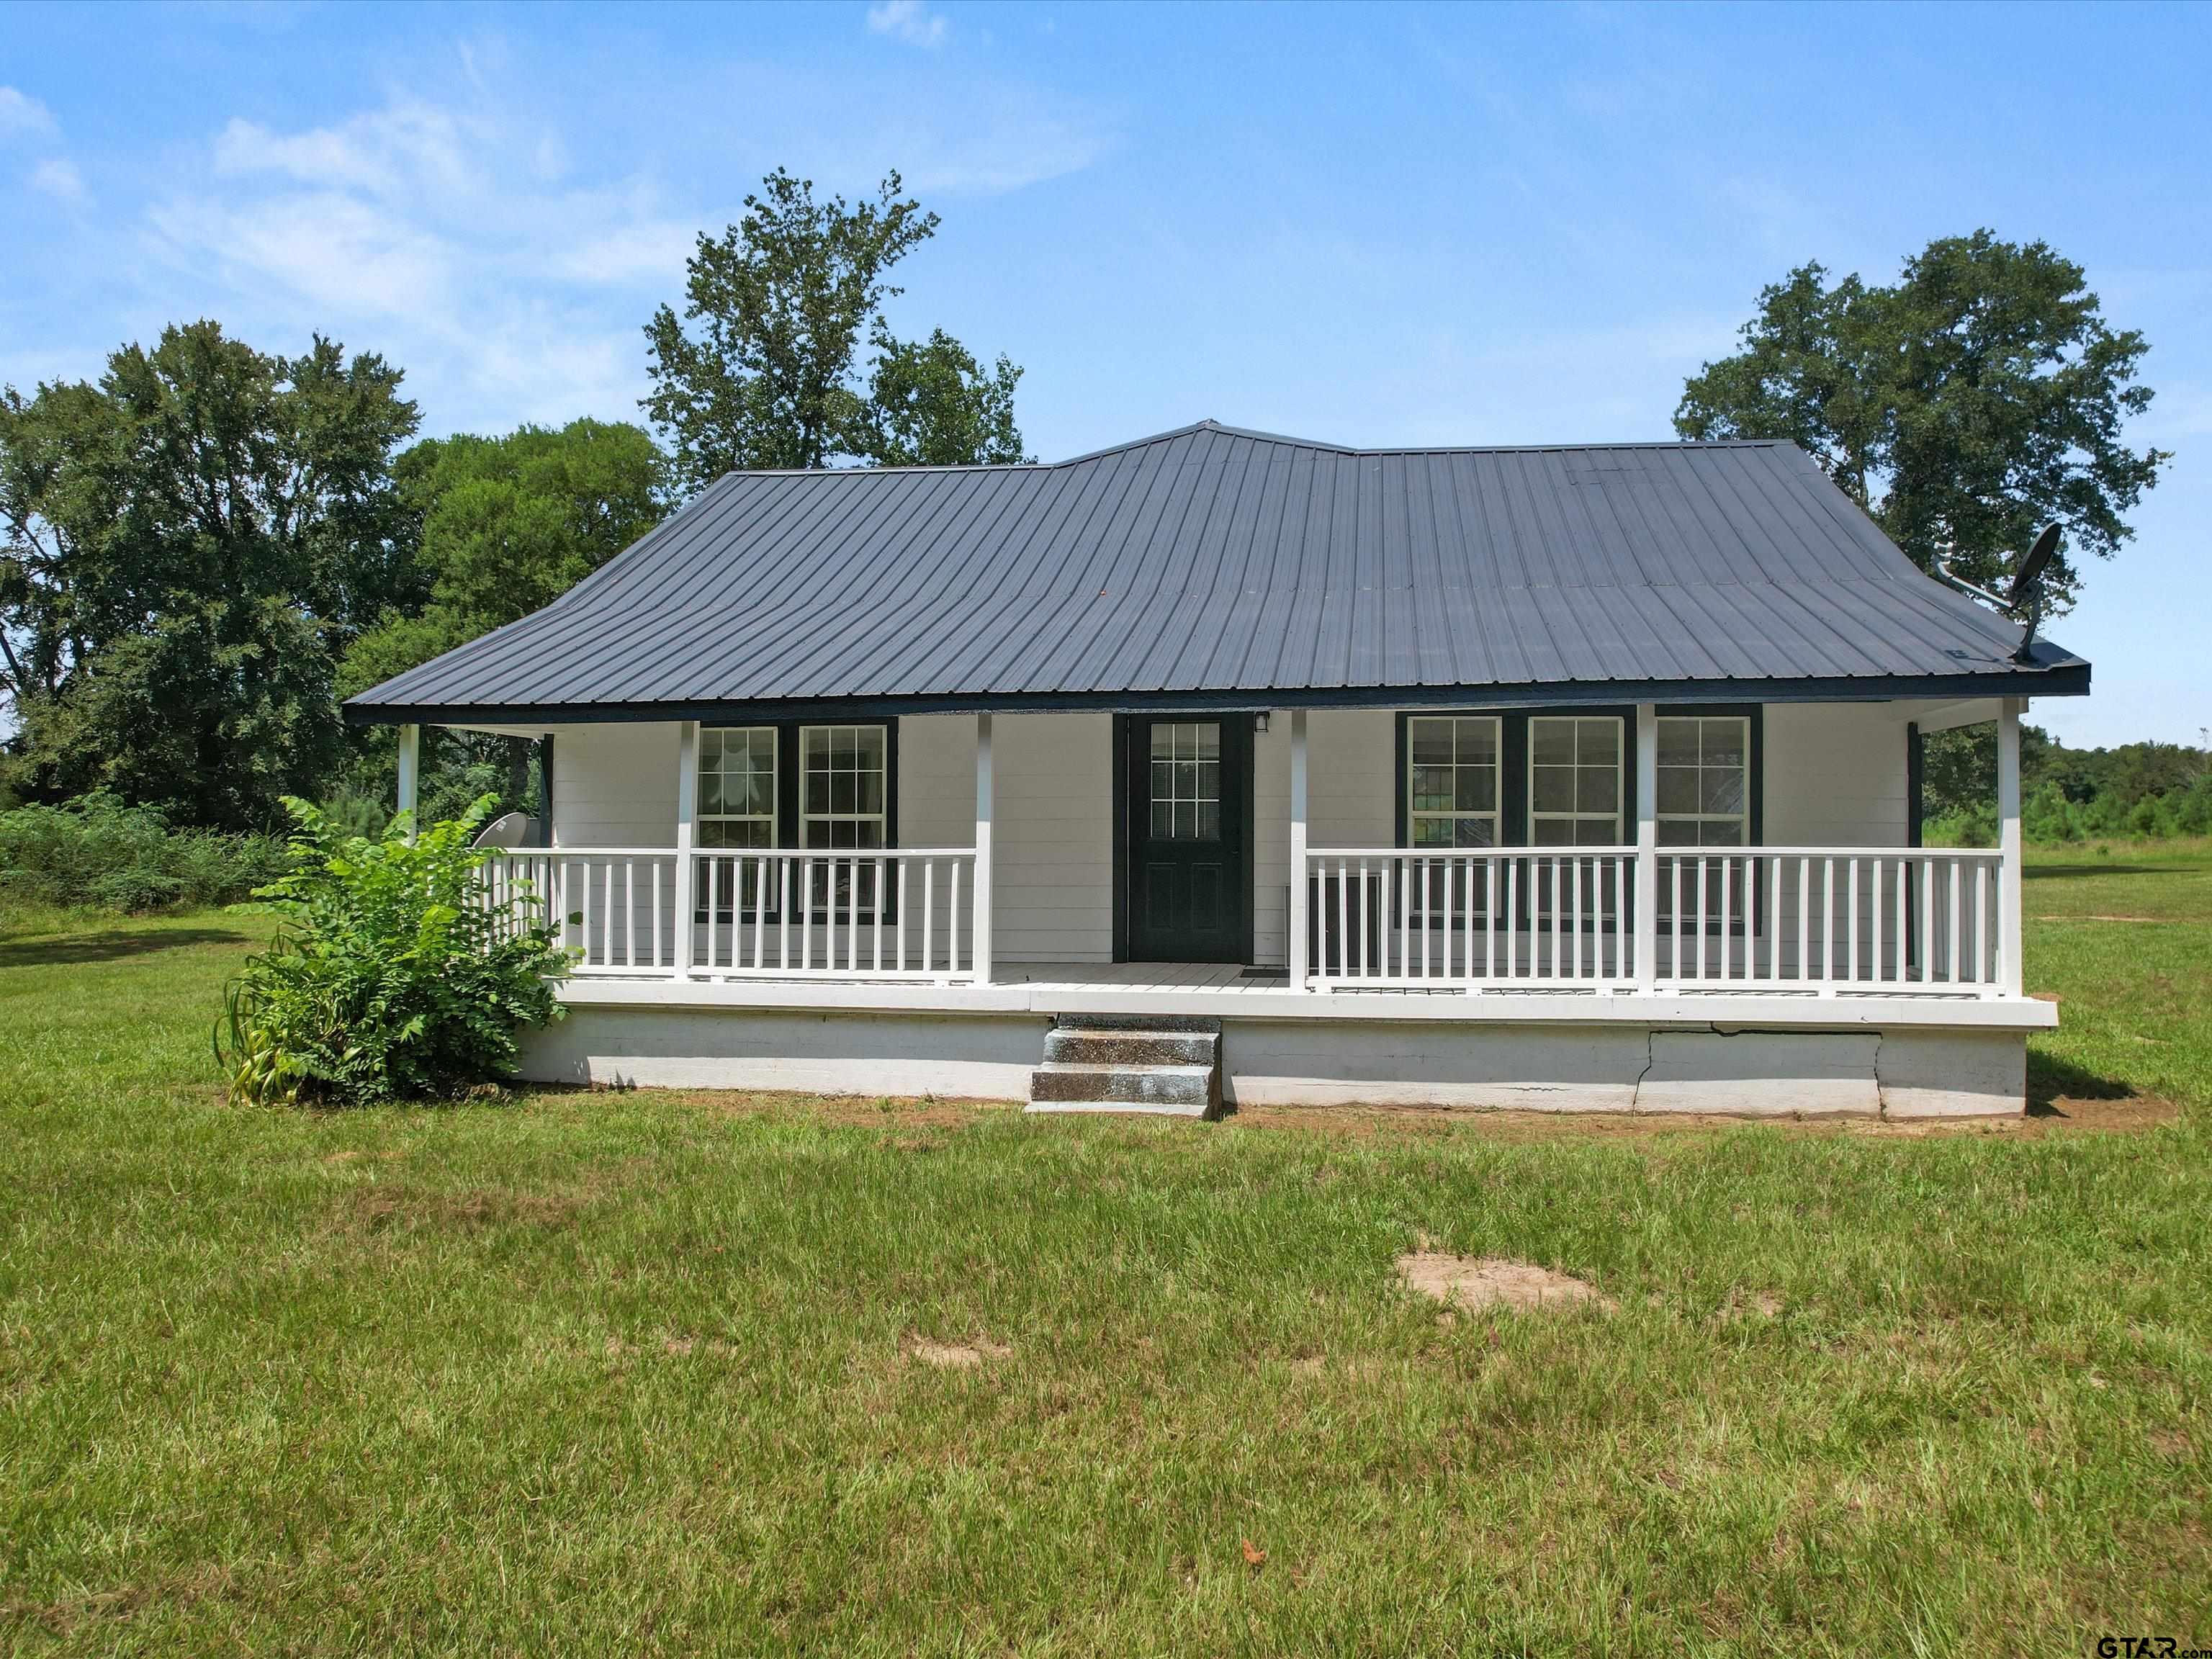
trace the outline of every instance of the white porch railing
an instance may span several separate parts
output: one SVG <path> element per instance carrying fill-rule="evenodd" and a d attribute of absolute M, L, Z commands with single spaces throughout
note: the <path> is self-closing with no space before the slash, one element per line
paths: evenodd
<path fill-rule="evenodd" d="M 579 951 L 579 975 L 672 977 L 681 970 L 712 977 L 922 978 L 956 982 L 974 978 L 975 850 L 962 848 L 863 852 L 694 850 L 690 857 L 688 939 L 679 852 L 671 848 L 585 848 L 498 850 L 483 866 L 485 902 L 518 919 L 550 918 L 562 945 Z"/>
<path fill-rule="evenodd" d="M 938 848 L 846 854 L 791 851 L 700 851 L 694 854 L 695 971 L 722 976 L 926 977 L 959 981 L 974 977 L 974 849 Z"/>
<path fill-rule="evenodd" d="M 1658 977 L 1682 988 L 1996 994 L 2003 982 L 2001 943 L 2002 854 L 1978 849 L 1759 848 L 1739 851 L 1663 851 L 1659 856 Z"/>
<path fill-rule="evenodd" d="M 1633 975 L 1632 927 L 1620 924 L 1631 902 L 1634 849 L 1564 849 L 1310 850 L 1307 858 L 1310 985 L 1323 990 L 1499 986 L 1588 988 Z"/>
<path fill-rule="evenodd" d="M 1636 936 L 1637 850 L 1633 849 L 1309 849 L 1304 860 L 1307 987 L 1316 990 L 1398 989 L 1761 990 L 1996 995 L 2004 983 L 2000 939 L 2002 854 L 1993 851 L 1847 848 L 1664 849 L 1652 860 L 1656 890 L 1653 937 Z"/>
<path fill-rule="evenodd" d="M 1650 856 L 1656 891 L 1651 937 L 1638 937 L 1638 851 L 1613 848 L 1308 849 L 1303 868 L 1308 931 L 1303 990 L 1633 991 L 1998 995 L 2004 990 L 2002 854 L 1982 850 L 1840 848 L 1663 849 Z M 483 866 L 484 902 L 517 920 L 550 918 L 584 975 L 976 981 L 976 850 L 935 848 L 856 852 L 595 848 L 496 851 Z"/>

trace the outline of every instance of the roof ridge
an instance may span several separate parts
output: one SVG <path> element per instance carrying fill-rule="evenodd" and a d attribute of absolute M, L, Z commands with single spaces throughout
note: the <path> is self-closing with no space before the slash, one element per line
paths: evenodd
<path fill-rule="evenodd" d="M 1030 461 L 800 468 L 734 469 L 720 476 L 715 482 L 734 477 L 845 477 L 928 473 L 1043 471 L 1083 464 L 1206 431 L 1255 441 L 1358 457 L 1429 454 L 1501 454 L 1569 453 L 1626 450 L 1678 452 L 1770 447 L 1789 445 L 1789 439 L 1737 438 L 1708 440 L 1644 440 L 1482 445 L 1472 444 L 1409 444 L 1361 447 L 1237 426 L 1207 417 L 1176 428 L 1111 444 L 1052 462 Z"/>

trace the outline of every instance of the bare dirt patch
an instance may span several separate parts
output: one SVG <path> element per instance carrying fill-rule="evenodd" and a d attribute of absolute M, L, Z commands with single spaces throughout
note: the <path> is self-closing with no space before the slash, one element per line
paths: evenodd
<path fill-rule="evenodd" d="M 1716 1317 L 1723 1323 L 1732 1323 L 1753 1319 L 1771 1320 L 1779 1316 L 1785 1305 L 1781 1296 L 1769 1291 L 1747 1291 L 1740 1287 L 1732 1291 L 1717 1311 Z"/>
<path fill-rule="evenodd" d="M 1473 1312 L 1499 1306 L 1510 1309 L 1564 1308 L 1583 1304 L 1612 1312 L 1619 1304 L 1586 1281 L 1537 1265 L 1501 1258 L 1472 1258 L 1424 1249 L 1399 1256 L 1395 1266 L 1401 1279 L 1413 1291 L 1452 1307 Z"/>
<path fill-rule="evenodd" d="M 2088 1098 L 2062 1096 L 2039 1103 L 2031 1116 L 2017 1121 L 2024 1132 L 2033 1136 L 2075 1133 L 2139 1133 L 2176 1120 L 2180 1111 L 2172 1102 L 2146 1095 L 2127 1095 L 2114 1098 Z"/>
<path fill-rule="evenodd" d="M 592 1194 L 569 1191 L 532 1192 L 498 1188 L 436 1191 L 379 1182 L 354 1191 L 343 1209 L 343 1222 L 349 1229 L 372 1234 L 424 1231 L 468 1232 L 507 1226 L 555 1226 L 568 1224 L 591 1200 Z"/>
<path fill-rule="evenodd" d="M 1234 1127 L 1367 1139 L 1381 1138 L 1418 1139 L 1467 1133 L 1511 1145 L 1561 1140 L 1655 1143 L 1747 1129 L 1786 1135 L 1845 1135 L 1906 1139 L 1963 1135 L 2130 1133 L 2170 1121 L 2178 1114 L 2173 1103 L 2139 1095 L 2112 1099 L 2062 1097 L 2037 1103 L 2030 1115 L 1955 1118 L 1890 1119 L 1848 1115 L 1782 1119 L 1715 1113 L 1653 1113 L 1557 1112 L 1401 1105 L 1275 1106 L 1237 1109 L 1224 1121 Z"/>
<path fill-rule="evenodd" d="M 911 1332 L 901 1340 L 900 1351 L 908 1359 L 942 1369 L 969 1370 L 979 1368 L 989 1360 L 1007 1358 L 1012 1352 L 1011 1346 L 984 1337 L 962 1342 L 942 1342 Z"/>
<path fill-rule="evenodd" d="M 940 1099 L 931 1097 L 889 1097 L 722 1091 L 667 1091 L 663 1097 L 668 1101 L 718 1115 L 750 1118 L 779 1117 L 842 1126 L 876 1127 L 909 1133 L 916 1130 L 964 1127 L 989 1115 L 1019 1112 L 1018 1102 Z"/>

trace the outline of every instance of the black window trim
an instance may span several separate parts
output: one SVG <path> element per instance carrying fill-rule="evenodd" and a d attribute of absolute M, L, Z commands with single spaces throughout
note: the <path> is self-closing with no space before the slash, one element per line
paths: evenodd
<path fill-rule="evenodd" d="M 1624 846 L 1633 848 L 1639 810 L 1638 708 L 1636 704 L 1550 708 L 1436 709 L 1405 707 L 1395 711 L 1395 846 L 1410 852 L 1410 720 L 1417 718 L 1490 716 L 1500 721 L 1499 847 L 1533 849 L 1528 799 L 1528 721 L 1538 717 L 1620 717 L 1623 730 L 1621 796 Z M 1747 720 L 1749 806 L 1746 850 L 1765 846 L 1763 703 L 1656 704 L 1656 717 L 1739 717 Z M 1662 848 L 1662 853 L 1696 853 L 1698 848 Z M 1573 848 L 1552 848 L 1547 853 L 1571 853 Z"/>
<path fill-rule="evenodd" d="M 885 844 L 881 852 L 898 849 L 899 719 L 894 715 L 866 719 L 768 720 L 732 720 L 700 723 L 700 730 L 771 729 L 776 732 L 776 809 L 775 816 L 775 849 L 817 852 L 823 857 L 867 855 L 854 849 L 800 848 L 800 734 L 803 728 L 878 726 L 884 730 L 884 805 Z M 710 904 L 702 885 L 694 896 L 694 922 L 731 921 L 735 904 Z M 699 819 L 696 746 L 692 762 L 692 837 L 695 851 L 739 853 L 756 849 L 703 848 L 697 840 Z M 885 922 L 896 921 L 896 880 L 889 881 L 883 914 Z M 768 919 L 780 919 L 781 908 L 771 907 L 763 912 Z"/>

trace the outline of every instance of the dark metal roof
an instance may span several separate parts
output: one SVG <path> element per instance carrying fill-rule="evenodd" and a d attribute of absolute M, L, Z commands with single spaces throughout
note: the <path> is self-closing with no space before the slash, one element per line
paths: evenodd
<path fill-rule="evenodd" d="M 455 723 L 698 716 L 747 709 L 1261 707 L 1348 702 L 1855 697 L 2086 692 L 2088 665 L 2045 642 L 2032 665 L 2011 661 L 2018 628 L 1923 574 L 1794 445 L 1762 441 L 1498 449 L 1354 450 L 1205 423 L 1054 465 L 732 474 L 549 607 L 374 689 L 346 705 L 352 719 Z"/>

